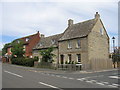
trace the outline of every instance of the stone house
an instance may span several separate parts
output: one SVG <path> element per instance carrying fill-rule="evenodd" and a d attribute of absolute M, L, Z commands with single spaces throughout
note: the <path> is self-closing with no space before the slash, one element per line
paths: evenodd
<path fill-rule="evenodd" d="M 38 52 L 38 50 L 42 49 L 47 46 L 43 44 L 43 47 L 39 47 L 41 46 L 41 43 L 49 43 L 47 47 L 50 47 L 52 43 L 53 40 L 55 43 L 56 48 L 54 52 L 56 55 L 57 56 L 55 60 L 57 64 L 65 64 L 66 62 L 70 62 L 74 61 L 74 63 L 80 63 L 83 65 L 83 69 L 90 69 L 109 68 L 113 65 L 110 64 L 112 63 L 109 59 L 109 37 L 102 21 L 100 18 L 100 16 L 97 11 L 93 19 L 92 19 L 82 22 L 74 24 L 73 21 L 74 20 L 69 19 L 68 22 L 68 26 L 65 31 L 61 34 L 48 37 L 44 37 L 43 39 L 44 39 L 42 42 L 42 38 L 33 50 L 33 56 L 40 56 Z M 56 37 L 57 35 L 57 39 L 52 38 L 52 37 Z M 46 39 L 50 38 L 49 39 L 49 40 Z M 53 45 L 54 47 L 54 44 Z"/>
<path fill-rule="evenodd" d="M 51 36 L 48 37 L 44 37 L 44 35 L 41 35 L 41 38 L 39 42 L 33 49 L 33 56 L 38 56 L 39 57 L 39 61 L 42 57 L 39 52 L 41 50 L 46 49 L 50 47 L 54 47 L 54 51 L 52 52 L 55 56 L 54 58 L 53 56 L 54 63 L 58 63 L 58 61 L 59 57 L 58 59 L 59 55 L 58 52 L 59 54 L 58 49 L 59 51 L 58 46 L 58 40 L 61 38 L 62 34 L 59 34 Z"/>

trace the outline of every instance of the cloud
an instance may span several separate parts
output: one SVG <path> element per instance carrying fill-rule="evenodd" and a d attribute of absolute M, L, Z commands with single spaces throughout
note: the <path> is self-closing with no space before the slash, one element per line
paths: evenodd
<path fill-rule="evenodd" d="M 112 0 L 110 0 L 114 2 L 99 2 L 101 1 L 95 2 L 81 2 L 77 3 L 73 2 L 34 2 L 8 2 L 6 1 L 2 3 L 2 11 L 3 11 L 2 15 L 3 15 L 2 19 L 3 29 L 2 27 L 3 32 L 3 36 L 9 36 L 18 38 L 27 35 L 32 34 L 39 30 L 40 32 L 41 33 L 46 35 L 47 36 L 59 33 L 61 33 L 66 29 L 67 25 L 67 20 L 70 18 L 74 20 L 74 23 L 77 23 L 85 20 L 94 18 L 94 15 L 97 10 L 100 13 L 101 17 L 102 20 L 105 26 L 108 33 L 111 37 L 114 35 L 118 35 L 118 31 L 117 16 L 117 2 L 115 2 Z M 4 37 L 3 40 L 4 42 Z M 116 1 L 118 0 L 114 0 Z"/>

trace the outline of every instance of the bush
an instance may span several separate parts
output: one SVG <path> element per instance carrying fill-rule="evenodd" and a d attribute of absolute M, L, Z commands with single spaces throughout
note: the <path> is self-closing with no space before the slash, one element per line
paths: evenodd
<path fill-rule="evenodd" d="M 38 61 L 37 60 L 36 58 L 12 58 L 11 62 L 12 60 L 12 64 L 21 65 L 26 66 L 30 66 L 30 67 L 34 66 L 34 61 Z"/>
<path fill-rule="evenodd" d="M 35 56 L 34 59 L 34 61 L 38 61 L 39 60 L 38 56 Z"/>

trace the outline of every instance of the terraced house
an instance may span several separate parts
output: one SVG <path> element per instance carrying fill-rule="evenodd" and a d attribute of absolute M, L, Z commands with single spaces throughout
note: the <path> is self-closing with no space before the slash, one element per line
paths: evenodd
<path fill-rule="evenodd" d="M 60 34 L 47 37 L 41 37 L 40 41 L 39 42 L 33 49 L 33 56 L 39 56 L 41 59 L 40 53 L 39 55 L 39 50 L 45 49 L 52 46 L 55 47 L 56 47 L 53 52 L 56 56 L 54 59 L 56 64 L 64 64 L 67 62 L 71 62 L 73 61 L 77 63 L 81 63 L 83 69 L 95 69 L 93 68 L 102 69 L 109 68 L 113 65 L 110 64 L 112 63 L 109 59 L 109 37 L 102 21 L 100 18 L 100 16 L 97 11 L 93 19 L 88 20 L 83 22 L 81 22 L 74 24 L 74 21 L 71 19 L 68 20 L 68 26 L 64 32 Z"/>

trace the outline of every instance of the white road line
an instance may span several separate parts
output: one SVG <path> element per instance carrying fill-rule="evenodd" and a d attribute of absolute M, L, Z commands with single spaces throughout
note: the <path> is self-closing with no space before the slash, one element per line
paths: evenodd
<path fill-rule="evenodd" d="M 91 81 L 86 81 L 86 82 L 90 83 L 94 83 Z"/>
<path fill-rule="evenodd" d="M 97 84 L 102 85 L 106 85 L 105 84 L 97 82 L 96 83 Z"/>
<path fill-rule="evenodd" d="M 49 87 L 54 88 L 61 90 L 63 90 L 55 86 L 48 84 L 42 82 L 38 82 L 38 83 Z"/>
<path fill-rule="evenodd" d="M 84 79 L 78 79 L 76 80 L 84 81 Z"/>
<path fill-rule="evenodd" d="M 117 86 L 111 85 L 107 85 L 111 87 L 116 87 L 117 89 Z"/>
<path fill-rule="evenodd" d="M 101 81 L 101 83 L 108 84 L 110 83 Z"/>
<path fill-rule="evenodd" d="M 99 75 L 97 76 L 85 77 L 87 79 L 88 78 L 99 77 L 103 77 L 105 75 Z"/>
<path fill-rule="evenodd" d="M 109 78 L 111 78 L 120 79 L 120 77 L 116 76 L 109 76 Z"/>
<path fill-rule="evenodd" d="M 68 77 L 62 76 L 62 78 L 66 78 Z"/>
<path fill-rule="evenodd" d="M 57 75 L 56 75 L 56 77 L 61 77 Z"/>
<path fill-rule="evenodd" d="M 73 78 L 67 78 L 70 79 L 75 79 Z"/>
<path fill-rule="evenodd" d="M 23 76 L 17 74 L 4 70 L 4 72 L 14 75 L 18 77 L 23 78 Z"/>
<path fill-rule="evenodd" d="M 95 80 L 90 80 L 93 82 L 98 82 Z"/>
<path fill-rule="evenodd" d="M 116 86 L 120 86 L 117 84 L 112 84 L 112 85 Z"/>

